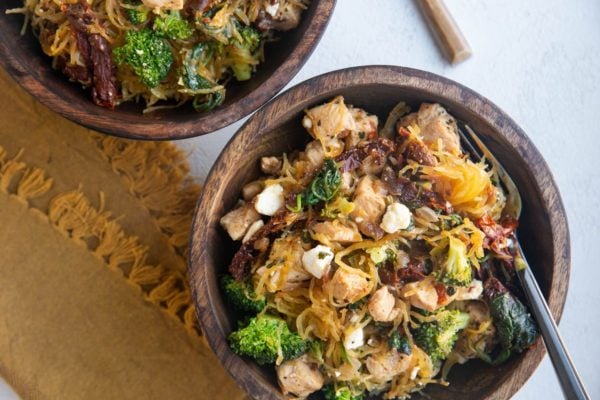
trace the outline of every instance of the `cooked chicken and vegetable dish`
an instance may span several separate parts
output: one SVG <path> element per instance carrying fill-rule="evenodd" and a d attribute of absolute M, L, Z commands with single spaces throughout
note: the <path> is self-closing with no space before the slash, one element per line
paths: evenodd
<path fill-rule="evenodd" d="M 170 108 L 191 102 L 197 111 L 207 111 L 221 104 L 225 97 L 227 83 L 232 80 L 248 81 L 264 57 L 263 50 L 265 42 L 275 40 L 274 32 L 293 29 L 299 24 L 302 11 L 307 7 L 308 0 L 24 0 L 23 7 L 8 11 L 12 13 L 23 13 L 26 17 L 23 32 L 30 25 L 44 52 L 53 59 L 53 67 L 61 72 L 70 80 L 90 89 L 93 103 L 110 109 L 126 101 L 145 101 L 147 112 L 162 108 Z"/>
<path fill-rule="evenodd" d="M 302 124 L 312 138 L 303 151 L 261 158 L 260 165 L 264 177 L 245 185 L 238 206 L 221 218 L 221 224 L 233 240 L 241 243 L 220 283 L 224 296 L 240 323 L 228 339 L 233 351 L 262 365 L 273 365 L 283 394 L 300 398 L 319 393 L 327 400 L 361 399 L 369 395 L 405 399 L 430 384 L 448 385 L 447 377 L 452 366 L 476 358 L 495 365 L 532 345 L 538 336 L 537 327 L 517 295 L 513 254 L 510 246 L 518 221 L 502 216 L 505 198 L 494 171 L 483 162 L 474 164 L 462 150 L 455 120 L 440 104 L 423 104 L 413 113 L 402 103 L 394 109 L 381 129 L 376 116 L 347 104 L 339 97 L 306 111 Z"/>

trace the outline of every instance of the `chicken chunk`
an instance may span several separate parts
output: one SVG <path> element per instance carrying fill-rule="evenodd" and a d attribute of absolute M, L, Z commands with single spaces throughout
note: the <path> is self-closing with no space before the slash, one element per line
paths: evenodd
<path fill-rule="evenodd" d="M 147 7 L 151 9 L 157 13 L 161 10 L 182 10 L 184 6 L 184 0 L 142 0 L 142 3 Z"/>
<path fill-rule="evenodd" d="M 344 146 L 342 139 L 357 128 L 353 117 L 345 103 L 343 97 L 339 96 L 331 101 L 322 105 L 314 107 L 308 110 L 302 122 L 303 125 L 313 137 L 319 141 L 323 148 L 326 156 L 335 157 L 342 153 Z"/>
<path fill-rule="evenodd" d="M 395 296 L 390 292 L 388 287 L 384 286 L 377 290 L 371 297 L 368 304 L 368 308 L 369 312 L 375 321 L 380 322 L 388 322 L 394 320 L 398 315 L 398 311 L 395 307 Z"/>
<path fill-rule="evenodd" d="M 260 215 L 256 211 L 251 203 L 244 203 L 243 205 L 231 211 L 220 219 L 220 224 L 227 232 L 233 240 L 239 240 L 243 238 L 248 229 L 252 224 L 260 219 Z"/>
<path fill-rule="evenodd" d="M 265 31 L 272 29 L 281 31 L 285 31 L 293 29 L 299 25 L 302 9 L 300 4 L 282 0 L 265 2 L 265 8 L 260 10 L 256 22 L 258 29 Z"/>
<path fill-rule="evenodd" d="M 276 367 L 276 371 L 279 384 L 284 394 L 291 394 L 301 398 L 307 397 L 312 393 L 322 388 L 324 384 L 324 378 L 316 364 L 308 362 L 307 357 L 304 356 L 294 360 L 286 361 Z"/>
<path fill-rule="evenodd" d="M 351 215 L 356 222 L 360 231 L 364 234 L 379 240 L 383 235 L 383 231 L 379 226 L 382 217 L 386 209 L 385 197 L 387 196 L 387 191 L 384 184 L 379 180 L 368 175 L 366 175 L 359 181 L 353 197 L 353 201 L 355 205 L 355 209 Z"/>
<path fill-rule="evenodd" d="M 436 150 L 438 147 L 438 139 L 441 139 L 444 150 L 456 154 L 460 154 L 461 150 L 456 121 L 440 104 L 435 104 L 423 103 L 418 112 L 410 114 L 403 118 L 400 122 L 400 126 L 408 126 L 416 122 L 420 129 L 423 142 L 430 148 Z"/>
<path fill-rule="evenodd" d="M 272 156 L 261 157 L 260 163 L 260 167 L 262 172 L 268 175 L 277 175 L 282 167 L 282 161 L 279 157 Z"/>
<path fill-rule="evenodd" d="M 319 141 L 315 140 L 308 143 L 306 147 L 304 152 L 301 154 L 300 159 L 309 163 L 313 169 L 317 169 L 322 167 L 325 157 L 323 148 Z"/>
<path fill-rule="evenodd" d="M 339 268 L 335 273 L 332 279 L 329 283 L 332 288 L 333 296 L 337 301 L 347 303 L 353 303 L 357 301 L 368 294 L 369 288 L 369 283 L 367 279 L 357 273 L 352 272 L 342 268 Z"/>
<path fill-rule="evenodd" d="M 273 292 L 279 290 L 288 291 L 302 286 L 307 280 L 311 279 L 311 275 L 304 268 L 302 262 L 302 257 L 304 253 L 301 238 L 295 235 L 288 236 L 276 239 L 273 243 L 269 257 L 264 266 L 260 267 L 256 272 L 260 277 L 264 274 L 269 274 L 266 284 L 268 291 Z"/>
<path fill-rule="evenodd" d="M 480 298 L 483 292 L 483 285 L 482 281 L 474 279 L 468 286 L 464 287 L 460 287 L 456 288 L 455 300 L 475 300 Z"/>
<path fill-rule="evenodd" d="M 253 200 L 255 196 L 259 194 L 264 188 L 264 182 L 260 181 L 253 181 L 243 186 L 242 192 L 244 200 L 249 201 Z"/>
<path fill-rule="evenodd" d="M 372 115 L 360 108 L 350 107 L 349 110 L 355 122 L 355 129 L 353 129 L 345 139 L 347 149 L 354 147 L 373 139 L 377 138 L 378 119 L 376 115 Z"/>
<path fill-rule="evenodd" d="M 388 352 L 375 354 L 368 357 L 366 361 L 366 366 L 373 380 L 378 383 L 386 382 L 398 375 L 406 371 L 410 367 L 412 355 L 398 353 L 395 349 Z"/>
<path fill-rule="evenodd" d="M 341 173 L 341 179 L 341 186 L 340 184 L 339 192 L 343 194 L 348 195 L 354 192 L 354 190 L 358 181 L 358 179 L 354 177 L 355 176 L 351 173 L 346 171 Z"/>
<path fill-rule="evenodd" d="M 328 221 L 318 223 L 313 226 L 312 229 L 317 236 L 322 235 L 326 241 L 335 242 L 343 244 L 358 242 L 362 240 L 362 238 L 355 225 L 347 226 L 338 220 Z"/>
<path fill-rule="evenodd" d="M 402 297 L 409 302 L 413 306 L 428 311 L 434 311 L 439 307 L 438 302 L 438 293 L 433 283 L 429 282 L 420 281 L 418 282 L 408 283 L 403 288 L 402 293 Z"/>

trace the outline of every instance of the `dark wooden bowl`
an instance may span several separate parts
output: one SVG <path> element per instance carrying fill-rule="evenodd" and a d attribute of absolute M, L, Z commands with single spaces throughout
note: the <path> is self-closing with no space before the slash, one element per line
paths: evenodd
<path fill-rule="evenodd" d="M 555 317 L 559 320 L 565 302 L 570 270 L 570 249 L 567 221 L 559 193 L 547 165 L 538 151 L 514 121 L 490 101 L 462 85 L 433 74 L 413 69 L 389 66 L 369 66 L 336 71 L 306 81 L 280 95 L 252 116 L 226 146 L 210 172 L 197 207 L 191 238 L 192 248 L 189 271 L 197 312 L 208 342 L 225 368 L 248 393 L 259 399 L 282 399 L 272 368 L 260 368 L 250 361 L 240 358 L 229 349 L 226 338 L 234 325 L 217 286 L 217 274 L 225 270 L 232 256 L 231 242 L 219 225 L 219 218 L 234 206 L 243 184 L 259 176 L 258 158 L 265 155 L 277 155 L 306 143 L 308 137 L 300 123 L 303 110 L 342 94 L 348 103 L 376 113 L 382 121 L 397 102 L 404 101 L 417 105 L 421 102 L 440 102 L 457 118 L 469 123 L 504 165 L 519 187 L 524 205 L 519 235 L 535 274 Z M 510 398 L 530 377 L 544 356 L 543 344 L 540 339 L 532 348 L 502 365 L 494 367 L 475 361 L 454 368 L 449 378 L 451 384 L 448 388 L 432 385 L 425 390 L 428 399 L 503 400 Z"/>
<path fill-rule="evenodd" d="M 190 105 L 142 116 L 143 104 L 126 103 L 114 110 L 104 109 L 93 104 L 89 93 L 76 84 L 71 83 L 63 76 L 51 68 L 51 59 L 43 54 L 39 43 L 29 29 L 24 37 L 20 33 L 23 22 L 22 15 L 5 15 L 6 10 L 22 6 L 22 0 L 3 0 L 0 4 L 0 63 L 19 84 L 39 101 L 68 119 L 90 128 L 113 135 L 129 138 L 154 140 L 163 139 L 179 139 L 207 134 L 224 127 L 244 117 L 259 108 L 275 95 L 292 79 L 309 57 L 325 30 L 335 5 L 335 0 L 313 0 L 308 9 L 303 12 L 300 25 L 295 29 L 280 35 L 280 40 L 268 44 L 265 49 L 265 60 L 251 80 L 244 83 L 233 83 L 227 86 L 226 100 L 221 106 L 207 113 L 198 113 Z"/>

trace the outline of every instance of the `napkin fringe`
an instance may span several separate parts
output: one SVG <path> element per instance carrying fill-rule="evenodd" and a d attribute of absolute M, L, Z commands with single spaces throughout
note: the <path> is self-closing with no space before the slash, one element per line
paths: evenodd
<path fill-rule="evenodd" d="M 104 193 L 99 193 L 99 207 L 95 208 L 80 188 L 56 195 L 49 202 L 47 214 L 31 207 L 29 201 L 45 194 L 52 188 L 53 180 L 47 176 L 43 169 L 31 167 L 20 160 L 24 150 L 19 151 L 13 158 L 9 158 L 4 148 L 0 145 L 0 190 L 47 218 L 48 222 L 64 235 L 78 244 L 85 247 L 111 270 L 119 274 L 142 293 L 146 301 L 156 305 L 167 314 L 182 323 L 190 333 L 201 336 L 188 284 L 184 272 L 147 263 L 148 247 L 140 243 L 138 237 L 127 235 L 112 214 L 104 209 Z M 184 228 L 183 216 L 175 213 L 172 217 L 163 213 L 160 219 L 168 221 L 163 223 L 173 228 L 169 232 L 171 236 L 179 235 Z M 150 191 L 144 191 L 145 195 L 159 196 L 159 189 Z M 186 181 L 189 185 L 188 194 L 198 189 Z M 167 183 L 164 190 L 169 193 L 173 188 Z M 125 162 L 120 160 L 120 171 L 124 168 Z M 183 184 L 186 179 L 181 179 L 176 183 Z M 155 203 L 149 200 L 148 204 L 155 205 Z M 183 168 L 179 164 L 176 168 Z"/>
<path fill-rule="evenodd" d="M 184 265 L 188 255 L 188 240 L 191 227 L 192 216 L 201 188 L 189 175 L 190 170 L 185 154 L 174 146 L 166 146 L 161 142 L 145 142 L 129 141 L 99 134 L 92 134 L 92 139 L 105 159 L 111 166 L 114 172 L 121 176 L 124 180 L 129 190 L 141 203 L 160 229 L 169 239 L 169 243 L 175 252 L 184 259 Z"/>

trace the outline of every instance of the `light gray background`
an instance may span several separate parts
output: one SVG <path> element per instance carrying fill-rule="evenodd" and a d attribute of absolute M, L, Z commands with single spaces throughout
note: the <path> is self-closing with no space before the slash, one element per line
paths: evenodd
<path fill-rule="evenodd" d="M 370 64 L 393 64 L 418 68 L 437 73 L 460 82 L 486 96 L 507 112 L 527 133 L 544 156 L 555 176 L 568 214 L 572 247 L 572 272 L 566 308 L 560 328 L 592 398 L 600 398 L 600 289 L 600 227 L 600 159 L 599 154 L 600 136 L 600 0 L 445 0 L 474 50 L 474 57 L 457 66 L 450 66 L 441 56 L 412 0 L 339 0 L 332 20 L 319 46 L 290 86 L 318 74 L 345 67 Z M 222 148 L 242 122 L 207 136 L 178 142 L 190 152 L 194 173 L 203 180 Z M 551 364 L 547 358 L 514 400 L 558 399 L 562 398 Z M 10 391 L 0 382 L 0 399 L 15 399 Z"/>

